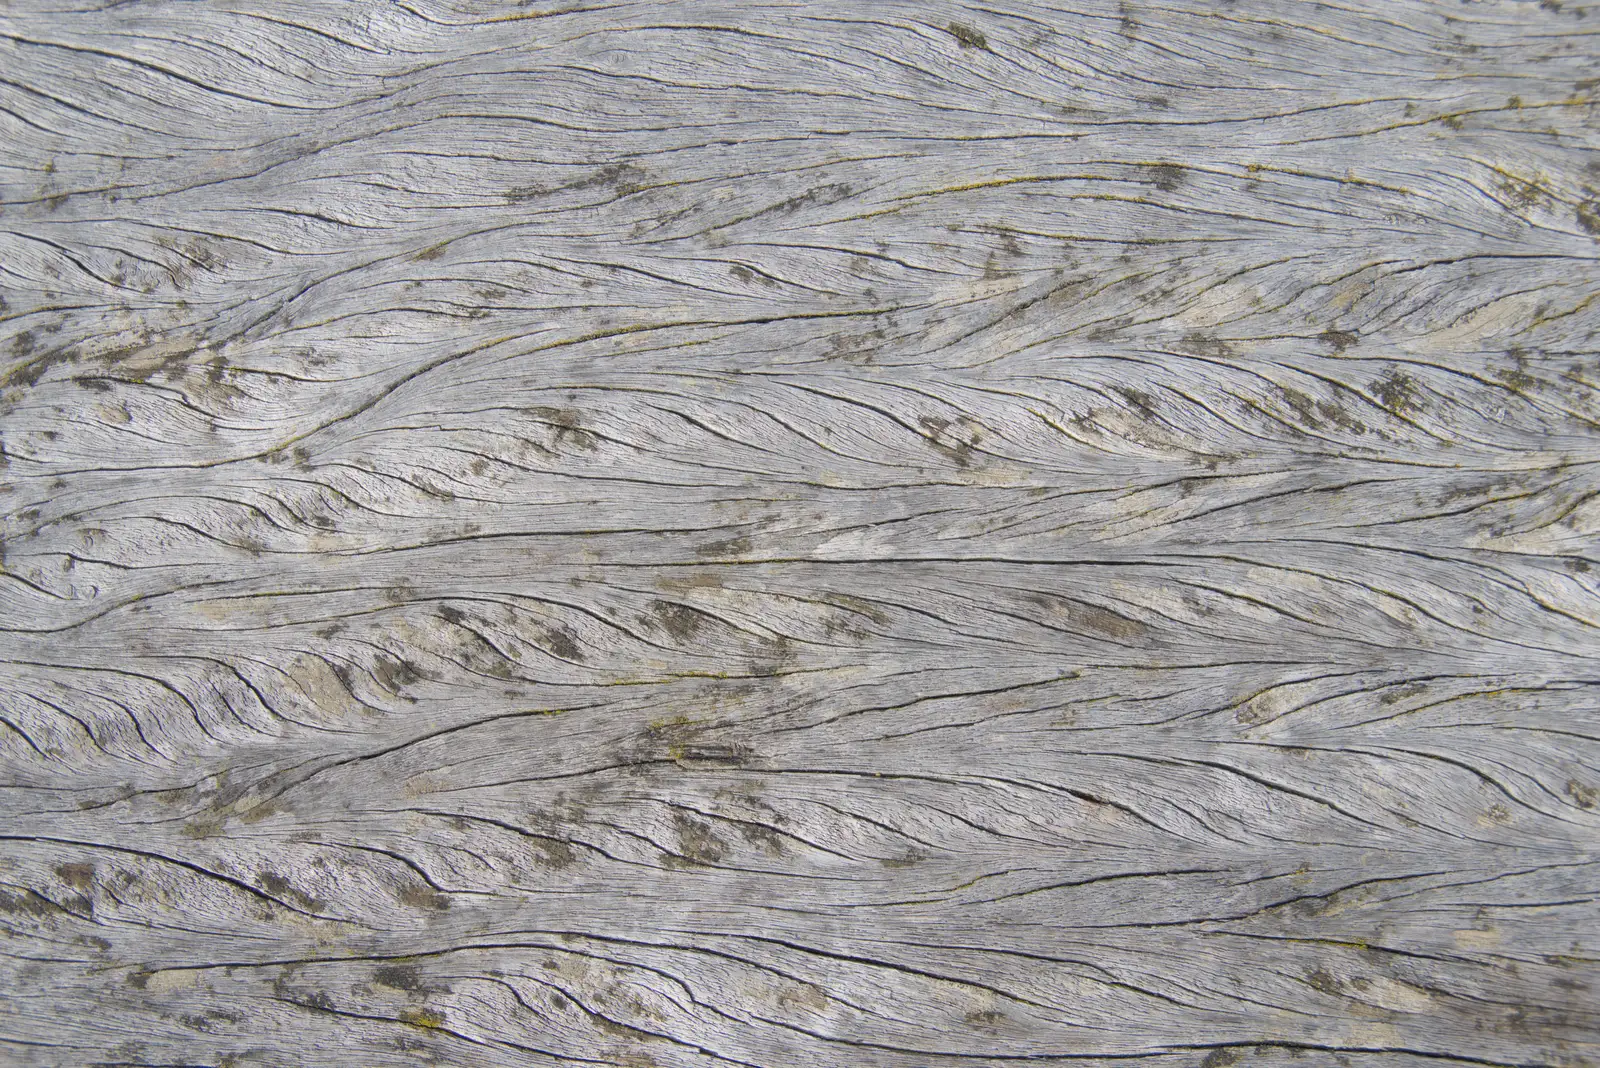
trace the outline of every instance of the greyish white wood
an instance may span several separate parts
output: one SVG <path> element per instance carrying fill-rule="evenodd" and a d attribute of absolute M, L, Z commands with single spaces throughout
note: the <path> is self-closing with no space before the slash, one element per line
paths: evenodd
<path fill-rule="evenodd" d="M 0 493 L 4 546 L 0 594 L 0 1061 L 7 1065 L 924 1067 L 1083 1063 L 1161 1068 L 1599 1064 L 1600 588 L 1599 6 L 1576 0 L 1197 0 L 520 3 L 496 0 L 14 0 L 0 5 Z"/>

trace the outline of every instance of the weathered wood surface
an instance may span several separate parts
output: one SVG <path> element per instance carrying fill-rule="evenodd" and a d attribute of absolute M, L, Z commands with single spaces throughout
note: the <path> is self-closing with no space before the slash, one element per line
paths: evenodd
<path fill-rule="evenodd" d="M 0 7 L 3 575 L 0 579 L 0 881 L 4 1064 L 882 1066 L 1050 1064 L 1596 1065 L 1600 626 L 1598 8 L 1573 1 L 847 3 L 143 2 L 13 2 Z"/>

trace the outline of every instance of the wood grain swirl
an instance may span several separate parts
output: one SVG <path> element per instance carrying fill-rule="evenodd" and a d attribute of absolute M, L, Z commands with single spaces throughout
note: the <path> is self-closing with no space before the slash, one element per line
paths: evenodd
<path fill-rule="evenodd" d="M 1038 1064 L 1397 1068 L 1600 1065 L 1600 6 L 1577 0 L 1085 0 L 546 3 L 541 0 L 13 0 L 0 4 L 0 653 L 0 1061 L 3 1065 L 942 1068 Z"/>

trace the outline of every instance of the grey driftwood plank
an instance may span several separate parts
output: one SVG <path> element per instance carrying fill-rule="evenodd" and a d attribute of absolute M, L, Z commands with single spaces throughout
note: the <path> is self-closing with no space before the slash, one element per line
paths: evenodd
<path fill-rule="evenodd" d="M 1050 1063 L 1585 1066 L 1600 1063 L 1595 849 L 1600 843 L 1600 414 L 1599 7 L 1576 0 L 1278 0 L 655 3 L 14 1 L 0 5 L 0 747 L 0 1060 L 9 1065 L 951 1066 Z"/>

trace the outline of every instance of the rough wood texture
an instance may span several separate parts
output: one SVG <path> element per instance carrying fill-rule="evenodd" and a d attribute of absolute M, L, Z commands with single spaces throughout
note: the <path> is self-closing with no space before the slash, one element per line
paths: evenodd
<path fill-rule="evenodd" d="M 1600 846 L 1600 412 L 1598 8 L 1571 0 L 1223 0 L 676 2 L 558 7 L 485 0 L 0 3 L 0 421 L 0 733 L 1 1061 L 8 1065 L 559 1065 L 946 1068 L 1014 1063 L 1590 1066 L 1600 1062 L 1596 846 Z"/>

